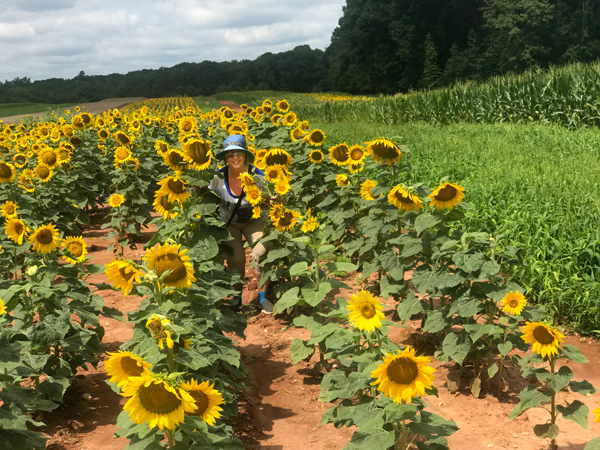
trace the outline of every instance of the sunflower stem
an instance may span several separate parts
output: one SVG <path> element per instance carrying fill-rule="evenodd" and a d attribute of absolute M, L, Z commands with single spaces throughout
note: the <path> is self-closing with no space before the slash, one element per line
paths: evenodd
<path fill-rule="evenodd" d="M 175 447 L 176 443 L 174 434 L 175 434 L 174 430 L 168 429 L 166 429 L 165 432 L 168 442 L 168 448 L 172 448 Z"/>
<path fill-rule="evenodd" d="M 556 420 L 557 416 L 556 409 L 556 392 L 552 389 L 551 404 L 551 425 L 555 425 Z M 550 358 L 550 371 L 553 375 L 555 372 L 556 355 L 552 355 Z M 553 450 L 557 449 L 556 439 L 552 439 L 550 448 Z"/>

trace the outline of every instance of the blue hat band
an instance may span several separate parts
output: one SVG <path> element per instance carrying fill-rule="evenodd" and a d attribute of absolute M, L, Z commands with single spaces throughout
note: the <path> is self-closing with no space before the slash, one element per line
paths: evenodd
<path fill-rule="evenodd" d="M 245 142 L 237 141 L 232 141 L 230 142 L 224 143 L 224 149 L 226 149 L 229 147 L 234 146 L 239 148 L 240 147 L 244 149 L 246 149 L 246 145 Z"/>

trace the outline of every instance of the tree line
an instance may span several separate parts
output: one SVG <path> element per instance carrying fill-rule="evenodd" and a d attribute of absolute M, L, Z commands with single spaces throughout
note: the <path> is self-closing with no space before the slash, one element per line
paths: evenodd
<path fill-rule="evenodd" d="M 96 101 L 116 97 L 160 97 L 177 95 L 204 96 L 229 91 L 269 90 L 303 92 L 336 91 L 365 95 L 390 94 L 423 88 L 432 88 L 466 80 L 477 80 L 512 71 L 517 72 L 533 67 L 545 68 L 577 61 L 590 62 L 600 58 L 600 0 L 347 0 L 338 25 L 333 32 L 331 43 L 325 51 L 302 45 L 285 52 L 264 54 L 253 60 L 218 62 L 182 63 L 172 67 L 134 71 L 126 74 L 87 75 L 82 71 L 72 79 L 54 78 L 32 82 L 27 76 L 0 83 L 0 103 L 40 102 L 48 103 Z"/>

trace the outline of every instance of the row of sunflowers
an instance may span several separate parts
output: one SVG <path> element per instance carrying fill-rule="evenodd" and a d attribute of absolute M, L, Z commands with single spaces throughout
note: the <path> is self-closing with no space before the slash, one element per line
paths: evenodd
<path fill-rule="evenodd" d="M 326 134 L 298 118 L 286 100 L 242 106 L 242 113 L 225 108 L 204 114 L 186 98 L 153 100 L 98 115 L 67 111 L 54 121 L 5 126 L 0 136 L 0 201 L 5 222 L 0 261 L 6 269 L 0 290 L 4 303 L 2 339 L 12 351 L 0 362 L 8 377 L 2 380 L 2 409 L 15 415 L 11 422 L 0 422 L 0 431 L 25 448 L 39 447 L 42 437 L 26 427 L 27 411 L 38 411 L 35 424 L 60 401 L 76 368 L 96 363 L 103 331 L 97 320 L 99 314 L 117 318 L 119 313 L 103 306 L 84 278 L 104 270 L 112 286 L 125 294 L 144 297 L 139 310 L 127 314 L 135 335 L 105 362 L 114 391 L 130 398 L 116 424 L 132 446 L 183 448 L 243 447 L 225 422 L 237 412 L 236 393 L 243 388 L 244 367 L 228 333 L 243 335 L 246 320 L 226 307 L 239 277 L 226 272 L 220 247 L 230 236 L 217 217 L 207 187 L 220 163 L 212 151 L 229 134 L 244 134 L 267 181 L 268 196 L 261 192 L 252 176 L 243 175 L 241 181 L 255 216 L 266 221 L 264 240 L 271 248 L 260 263 L 262 282 L 270 279 L 276 313 L 291 314 L 294 324 L 312 332 L 308 340 L 295 339 L 290 348 L 293 361 L 308 360 L 318 351 L 318 367 L 324 371 L 320 400 L 335 403 L 323 416 L 322 423 L 358 427 L 347 448 L 408 448 L 413 440 L 421 448 L 445 448 L 457 425 L 428 411 L 423 396 L 436 394 L 430 360 L 388 338 L 393 321 L 384 319 L 382 298 L 395 300 L 401 323 L 421 317 L 420 333 L 436 344 L 435 359 L 457 363 L 447 382 L 468 378 L 470 392 L 478 398 L 482 389 L 505 385 L 508 365 L 540 380 L 541 387 L 527 386 L 511 416 L 517 417 L 530 407 L 550 402 L 550 421 L 535 428 L 539 437 L 558 438 L 557 416 L 587 425 L 588 406 L 578 401 L 563 406 L 556 403 L 556 394 L 565 388 L 586 395 L 596 391 L 588 382 L 575 382 L 568 366 L 556 362 L 587 362 L 574 346 L 563 345 L 561 332 L 543 322 L 545 311 L 527 305 L 520 286 L 504 276 L 507 265 L 520 263 L 520 252 L 485 234 L 461 230 L 460 222 L 466 211 L 464 187 L 445 179 L 433 189 L 417 182 L 400 138 L 379 138 L 365 145 L 342 143 L 326 146 Z M 88 264 L 86 244 L 79 232 L 107 202 L 110 206 L 109 238 L 116 238 L 116 259 L 104 268 Z M 141 261 L 124 260 L 123 248 L 135 246 L 144 227 L 157 227 Z M 333 291 L 350 289 L 337 275 L 358 270 L 363 289 L 344 298 Z M 523 359 L 511 350 L 527 351 L 532 342 L 532 353 Z M 68 324 L 69 333 L 55 333 L 58 324 Z"/>

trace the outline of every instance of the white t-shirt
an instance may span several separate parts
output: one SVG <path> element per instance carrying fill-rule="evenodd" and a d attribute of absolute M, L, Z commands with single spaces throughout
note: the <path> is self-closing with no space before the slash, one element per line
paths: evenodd
<path fill-rule="evenodd" d="M 240 197 L 233 194 L 229 187 L 228 180 L 228 167 L 227 165 L 217 171 L 224 176 L 222 179 L 219 175 L 215 175 L 208 188 L 217 195 L 221 200 L 218 208 L 220 220 L 227 223 L 231 216 Z M 244 195 L 239 208 L 234 218 L 231 223 L 244 223 L 249 221 L 252 216 L 252 205 L 248 202 Z M 255 178 L 257 187 L 262 191 L 264 196 L 267 193 L 264 176 L 265 175 L 262 170 L 250 165 L 248 173 L 259 176 Z"/>

